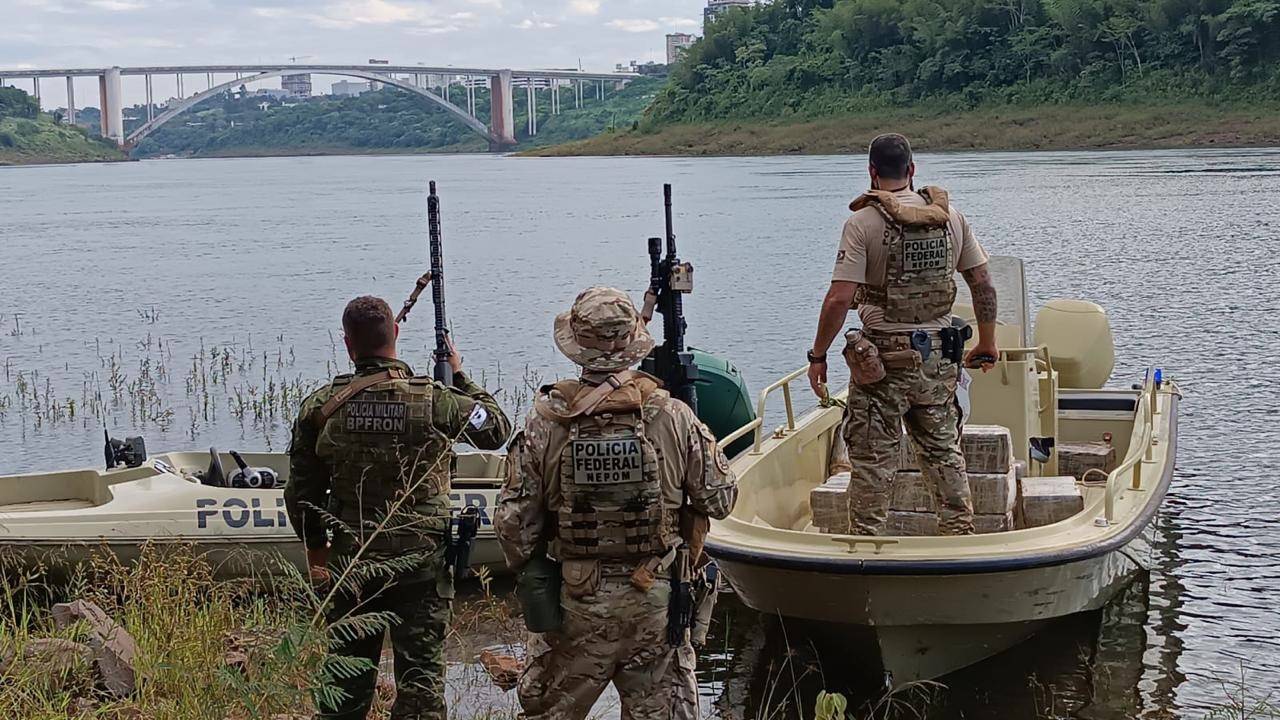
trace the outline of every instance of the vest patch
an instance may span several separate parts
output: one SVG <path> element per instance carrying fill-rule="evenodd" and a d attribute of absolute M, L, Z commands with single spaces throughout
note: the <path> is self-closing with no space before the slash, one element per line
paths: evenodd
<path fill-rule="evenodd" d="M 642 467 L 642 451 L 638 438 L 627 438 L 592 440 L 573 440 L 572 455 L 574 482 L 580 485 L 595 485 L 637 483 L 643 482 Z"/>
<path fill-rule="evenodd" d="M 348 402 L 345 407 L 345 429 L 350 432 L 367 433 L 400 434 L 407 430 L 408 407 L 406 402 L 369 401 L 352 401 Z"/>
<path fill-rule="evenodd" d="M 904 272 L 917 272 L 927 270 L 946 269 L 950 246 L 949 238 L 943 233 L 935 236 L 923 237 L 907 237 L 903 239 L 902 247 L 903 251 L 902 267 Z"/>

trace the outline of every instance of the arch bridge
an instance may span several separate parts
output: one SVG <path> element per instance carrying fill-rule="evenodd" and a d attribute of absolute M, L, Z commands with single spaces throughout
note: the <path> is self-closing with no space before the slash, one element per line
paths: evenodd
<path fill-rule="evenodd" d="M 282 64 L 274 65 L 218 65 L 0 70 L 0 86 L 13 79 L 31 79 L 35 97 L 39 100 L 41 79 L 66 77 L 68 122 L 75 122 L 75 77 L 98 78 L 102 135 L 129 149 L 161 126 L 200 103 L 239 86 L 269 79 L 306 76 L 303 82 L 309 96 L 310 74 L 357 78 L 402 89 L 458 117 L 471 130 L 488 140 L 492 150 L 508 149 L 516 144 L 514 113 L 514 88 L 523 85 L 530 111 L 528 134 L 536 134 L 538 89 L 549 88 L 552 114 L 560 112 L 560 89 L 567 83 L 573 87 L 576 107 L 581 107 L 589 93 L 603 100 L 607 83 L 622 83 L 639 76 L 629 73 L 594 73 L 564 70 L 526 70 L 384 65 L 308 65 Z M 143 76 L 146 90 L 146 122 L 126 134 L 123 120 L 122 77 Z M 156 113 L 152 83 L 153 76 L 173 76 L 177 78 L 178 99 Z M 490 115 L 488 125 L 476 116 L 476 91 L 487 84 L 490 95 Z M 448 98 L 448 86 L 461 80 L 466 90 L 467 108 L 462 108 Z M 205 77 L 206 89 L 189 94 L 184 91 L 184 80 L 193 75 Z M 439 92 L 433 92 L 429 82 L 432 77 L 446 78 Z M 215 84 L 215 76 L 232 74 L 235 78 Z"/>

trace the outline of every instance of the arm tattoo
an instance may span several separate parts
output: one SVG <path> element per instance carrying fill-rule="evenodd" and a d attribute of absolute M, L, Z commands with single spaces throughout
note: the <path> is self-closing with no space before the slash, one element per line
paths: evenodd
<path fill-rule="evenodd" d="M 997 313 L 997 294 L 986 264 L 984 264 L 963 272 L 963 276 L 970 289 L 972 295 L 975 318 L 978 323 L 992 323 L 996 321 Z"/>

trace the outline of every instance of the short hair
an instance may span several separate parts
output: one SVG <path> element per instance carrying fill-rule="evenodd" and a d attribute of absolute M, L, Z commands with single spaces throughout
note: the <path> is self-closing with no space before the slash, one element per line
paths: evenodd
<path fill-rule="evenodd" d="M 887 133 L 877 136 L 871 143 L 869 149 L 869 163 L 877 172 L 881 176 L 894 179 L 907 178 L 909 166 L 912 162 L 912 152 L 909 140 L 905 136 L 895 133 Z"/>
<path fill-rule="evenodd" d="M 394 340 L 394 317 L 386 300 L 372 296 L 360 296 L 350 301 L 345 307 L 342 318 L 343 329 L 352 346 L 352 350 L 358 355 L 365 355 L 387 348 Z"/>

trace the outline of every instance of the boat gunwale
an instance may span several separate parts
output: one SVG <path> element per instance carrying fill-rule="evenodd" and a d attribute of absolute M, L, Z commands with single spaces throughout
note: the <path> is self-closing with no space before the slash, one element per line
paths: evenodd
<path fill-rule="evenodd" d="M 982 574 L 1033 569 L 1067 564 L 1096 558 L 1114 551 L 1134 540 L 1152 521 L 1162 505 L 1175 473 L 1178 429 L 1178 409 L 1182 395 L 1175 391 L 1169 393 L 1169 425 L 1167 459 L 1160 479 L 1153 489 L 1151 497 L 1126 527 L 1118 533 L 1088 544 L 1054 550 L 1028 553 L 1010 557 L 962 558 L 937 560 L 821 557 L 742 549 L 716 540 L 713 533 L 707 536 L 704 547 L 715 560 L 736 561 L 761 566 L 800 571 L 813 571 L 844 575 L 941 575 Z"/>

